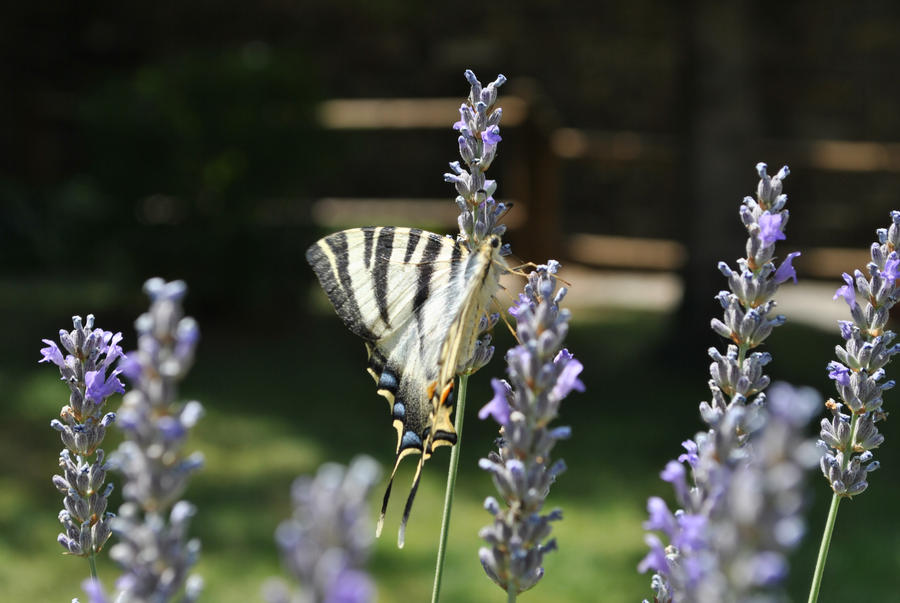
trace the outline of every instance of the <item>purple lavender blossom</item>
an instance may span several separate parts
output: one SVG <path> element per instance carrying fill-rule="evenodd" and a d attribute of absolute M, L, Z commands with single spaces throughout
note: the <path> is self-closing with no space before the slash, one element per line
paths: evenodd
<path fill-rule="evenodd" d="M 458 139 L 459 150 L 466 169 L 457 161 L 449 163 L 451 172 L 444 174 L 444 181 L 454 184 L 457 193 L 456 202 L 460 211 L 458 223 L 460 229 L 457 240 L 469 250 L 475 249 L 490 235 L 502 236 L 506 231 L 506 226 L 498 222 L 512 206 L 496 201 L 493 196 L 497 189 L 497 181 L 486 179 L 485 174 L 496 155 L 498 146 L 501 139 L 499 125 L 503 110 L 494 107 L 498 97 L 498 90 L 506 81 L 505 76 L 500 75 L 485 88 L 471 70 L 466 70 L 464 75 L 471 86 L 467 100 L 460 107 L 460 120 L 453 124 L 453 129 L 460 132 Z M 499 314 L 495 313 L 483 318 L 478 328 L 479 335 L 473 357 L 462 359 L 456 371 L 460 374 L 471 374 L 486 365 L 492 357 L 494 352 L 489 332 L 499 320 Z M 505 256 L 511 253 L 508 245 L 504 243 L 500 253 Z"/>
<path fill-rule="evenodd" d="M 843 273 L 842 277 L 845 282 L 845 284 L 837 289 L 833 299 L 843 298 L 848 305 L 852 309 L 857 306 L 856 297 L 856 292 L 854 286 L 854 279 L 848 273 Z"/>
<path fill-rule="evenodd" d="M 785 318 L 772 314 L 775 304 L 773 297 L 779 285 L 797 276 L 791 261 L 800 253 L 790 252 L 776 269 L 775 242 L 785 239 L 784 230 L 789 217 L 782 188 L 789 171 L 785 165 L 774 178 L 769 176 L 763 163 L 756 165 L 760 177 L 756 199 L 745 198 L 739 213 L 748 234 L 745 258 L 737 259 L 737 271 L 720 261 L 719 270 L 728 280 L 730 291 L 722 291 L 716 296 L 724 311 L 723 318 L 711 320 L 712 329 L 730 342 L 724 353 L 715 348 L 709 348 L 711 401 L 700 403 L 700 414 L 709 429 L 682 444 L 687 452 L 668 464 L 660 477 L 672 485 L 679 508 L 672 513 L 661 499 L 653 497 L 648 503 L 650 518 L 644 527 L 667 537 L 668 546 L 655 533 L 646 536 L 650 551 L 639 567 L 640 571 L 655 570 L 651 585 L 658 601 L 730 601 L 777 591 L 786 567 L 783 554 L 796 541 L 771 543 L 769 536 L 786 525 L 799 525 L 798 505 L 785 507 L 779 489 L 766 487 L 767 471 L 777 466 L 793 476 L 809 463 L 809 458 L 789 458 L 791 465 L 778 465 L 779 459 L 771 458 L 772 468 L 764 464 L 770 450 L 798 445 L 802 438 L 802 421 L 809 420 L 805 409 L 814 394 L 779 390 L 782 398 L 793 399 L 798 408 L 788 413 L 788 404 L 779 399 L 767 401 L 764 391 L 771 381 L 762 370 L 771 360 L 769 353 L 753 352 Z M 769 507 L 780 511 L 765 514 Z M 799 480 L 783 487 L 795 487 Z M 748 530 L 754 538 L 743 535 Z"/>
<path fill-rule="evenodd" d="M 760 178 L 757 200 L 746 196 L 740 209 L 740 217 L 749 234 L 745 247 L 748 256 L 737 260 L 738 270 L 733 270 L 724 262 L 719 262 L 719 270 L 728 280 L 730 291 L 722 291 L 716 296 L 724 310 L 722 319 L 715 318 L 710 322 L 714 331 L 731 342 L 724 356 L 714 348 L 710 348 L 709 353 L 714 362 L 710 367 L 712 400 L 701 404 L 700 411 L 705 422 L 713 427 L 731 404 L 743 404 L 752 396 L 764 390 L 770 379 L 763 374 L 763 367 L 772 359 L 769 354 L 756 352 L 746 355 L 751 350 L 759 346 L 775 328 L 784 322 L 784 316 L 772 315 L 775 305 L 773 297 L 779 285 L 795 275 L 791 262 L 800 252 L 791 252 L 777 270 L 774 266 L 776 237 L 766 236 L 776 222 L 779 232 L 783 231 L 789 216 L 785 207 L 787 196 L 782 193 L 783 181 L 789 173 L 787 166 L 783 167 L 775 177 L 768 177 L 765 163 L 758 163 L 757 168 Z"/>
<path fill-rule="evenodd" d="M 368 558 L 373 540 L 368 510 L 368 495 L 379 478 L 380 470 L 375 461 L 364 455 L 353 460 L 347 468 L 335 463 L 328 463 L 321 466 L 314 478 L 300 477 L 294 483 L 292 490 L 294 513 L 292 518 L 281 523 L 275 533 L 285 569 L 303 585 L 301 593 L 293 593 L 287 584 L 279 580 L 270 580 L 264 587 L 264 598 L 270 603 L 367 603 L 375 600 L 375 584 L 362 568 Z"/>
<path fill-rule="evenodd" d="M 541 511 L 551 485 L 566 466 L 561 459 L 551 464 L 550 453 L 557 440 L 570 437 L 569 427 L 551 428 L 548 424 L 557 416 L 560 404 L 571 391 L 585 391 L 579 375 L 584 367 L 563 346 L 570 316 L 569 311 L 558 307 L 566 292 L 565 288 L 557 289 L 556 273 L 560 265 L 552 260 L 530 274 L 523 294 L 511 312 L 516 318 L 519 345 L 509 350 L 507 356 L 509 382 L 493 379 L 494 398 L 478 412 L 480 418 L 493 417 L 502 426 L 497 450 L 479 462 L 480 466 L 491 473 L 505 508 L 493 497 L 485 499 L 485 507 L 494 517 L 494 523 L 479 532 L 489 546 L 480 549 L 479 554 L 486 574 L 506 592 L 520 593 L 534 586 L 543 576 L 543 556 L 556 548 L 555 538 L 548 540 L 551 529 L 550 522 L 561 519 L 562 515 L 558 509 L 542 515 Z"/>
<path fill-rule="evenodd" d="M 790 279 L 792 279 L 795 284 L 797 283 L 797 277 L 796 272 L 792 264 L 794 258 L 800 255 L 800 252 L 791 252 L 779 266 L 775 272 L 774 279 L 775 284 L 780 284 Z"/>
<path fill-rule="evenodd" d="M 493 196 L 497 189 L 496 181 L 486 179 L 485 174 L 496 155 L 498 145 L 501 140 L 499 125 L 502 115 L 501 108 L 493 108 L 497 100 L 498 90 L 507 80 L 502 74 L 485 88 L 470 69 L 464 74 L 471 87 L 467 100 L 460 108 L 460 120 L 452 126 L 460 132 L 459 141 L 460 154 L 467 167 L 462 167 L 458 161 L 450 163 L 451 172 L 443 175 L 446 182 L 454 183 L 457 193 L 456 202 L 460 210 L 458 240 L 469 249 L 477 248 L 479 244 L 491 234 L 503 236 L 507 226 L 497 223 L 512 205 L 497 202 Z M 503 251 L 504 256 L 509 254 L 508 248 Z"/>
<path fill-rule="evenodd" d="M 900 248 L 900 212 L 892 211 L 890 228 L 877 230 L 878 241 L 871 245 L 871 262 L 867 265 L 868 279 L 857 269 L 852 276 L 846 273 L 842 275 L 845 284 L 836 291 L 835 298 L 842 297 L 850 308 L 852 321 L 841 321 L 840 328 L 844 345 L 836 347 L 837 361 L 830 361 L 827 367 L 829 377 L 834 381 L 841 403 L 829 399 L 826 405 L 832 416 L 822 420 L 819 445 L 824 451 L 820 466 L 834 493 L 843 498 L 851 498 L 868 488 L 867 474 L 879 467 L 872 451 L 884 441 L 876 426 L 886 415 L 882 408 L 882 392 L 895 386 L 893 380 L 884 381 L 885 367 L 900 350 L 900 345 L 891 345 L 895 337 L 893 332 L 885 329 L 889 314 L 900 294 L 896 281 L 900 258 L 896 249 Z M 856 300 L 857 290 L 865 301 L 861 306 Z M 849 415 L 842 412 L 845 407 L 850 411 Z"/>
<path fill-rule="evenodd" d="M 811 388 L 796 389 L 778 382 L 771 387 L 768 397 L 759 404 L 729 407 L 720 423 L 720 429 L 696 434 L 697 464 L 691 467 L 693 485 L 684 481 L 685 471 L 679 471 L 670 463 L 664 475 L 675 484 L 676 501 L 681 508 L 673 513 L 662 499 L 653 496 L 648 502 L 649 520 L 643 525 L 646 530 L 663 534 L 670 542 L 666 547 L 653 532 L 645 538 L 651 549 L 639 565 L 639 571 L 654 570 L 653 586 L 657 601 L 721 602 L 726 601 L 776 600 L 787 571 L 787 554 L 797 546 L 805 532 L 803 517 L 805 473 L 817 462 L 818 454 L 812 441 L 804 436 L 805 427 L 814 415 L 821 399 Z"/>
<path fill-rule="evenodd" d="M 118 378 L 121 370 L 112 366 L 124 357 L 119 344 L 123 335 L 94 328 L 94 315 L 88 315 L 84 324 L 80 316 L 73 317 L 74 329 L 70 332 L 60 330 L 60 341 L 67 355 L 52 340 L 44 339 L 46 346 L 40 350 L 42 357 L 39 361 L 52 363 L 58 367 L 62 379 L 70 387 L 69 404 L 62 408 L 59 419 L 51 420 L 51 427 L 59 432 L 65 448 L 60 452 L 59 463 L 63 475 L 53 475 L 52 483 L 65 496 L 59 518 L 65 529 L 56 538 L 67 554 L 90 558 L 102 549 L 111 534 L 110 524 L 113 514 L 106 511 L 108 498 L 113 488 L 112 484 L 104 485 L 107 468 L 104 451 L 99 448 L 108 426 L 116 420 L 115 413 L 104 411 L 108 399 L 115 394 L 124 392 L 124 386 Z"/>
<path fill-rule="evenodd" d="M 759 236 L 764 245 L 773 245 L 776 241 L 785 239 L 786 237 L 782 231 L 782 215 L 777 213 L 773 214 L 765 212 L 758 219 L 760 230 Z"/>
<path fill-rule="evenodd" d="M 167 601 L 177 596 L 186 603 L 197 600 L 202 590 L 202 579 L 189 573 L 199 557 L 200 540 L 187 538 L 189 523 L 197 509 L 179 498 L 186 488 L 190 475 L 202 466 L 203 458 L 198 452 L 187 456 L 181 451 L 189 432 L 203 414 L 202 406 L 196 401 L 177 403 L 178 385 L 192 365 L 199 332 L 195 320 L 184 316 L 182 301 L 187 289 L 182 281 L 166 282 L 157 278 L 146 281 L 144 288 L 151 300 L 151 307 L 135 321 L 138 337 L 138 349 L 130 353 L 125 373 L 133 384 L 120 409 L 120 426 L 124 433 L 124 440 L 115 453 L 112 463 L 124 477 L 123 496 L 126 500 L 112 526 L 120 541 L 111 548 L 110 556 L 124 571 L 116 584 L 118 601 Z"/>
<path fill-rule="evenodd" d="M 506 381 L 494 378 L 491 383 L 495 394 L 491 401 L 479 410 L 478 417 L 483 420 L 490 416 L 500 425 L 504 425 L 508 422 L 511 409 L 508 400 L 512 394 L 512 390 L 510 386 Z"/>

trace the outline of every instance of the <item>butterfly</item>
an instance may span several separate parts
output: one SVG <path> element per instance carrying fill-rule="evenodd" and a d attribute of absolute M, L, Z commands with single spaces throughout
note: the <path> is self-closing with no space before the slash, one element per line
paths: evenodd
<path fill-rule="evenodd" d="M 405 530 L 424 464 L 436 447 L 455 445 L 458 436 L 451 421 L 453 384 L 459 366 L 471 358 L 479 335 L 479 325 L 499 288 L 499 276 L 506 271 L 499 235 L 489 235 L 476 247 L 471 248 L 457 240 L 415 228 L 385 226 L 349 229 L 326 236 L 308 249 L 306 257 L 339 317 L 351 331 L 364 340 L 368 353 L 368 371 L 377 384 L 377 393 L 387 398 L 397 436 L 396 457 L 384 497 L 376 534 L 380 534 L 395 474 L 402 459 L 411 454 L 421 454 L 399 529 L 398 546 L 403 547 Z"/>

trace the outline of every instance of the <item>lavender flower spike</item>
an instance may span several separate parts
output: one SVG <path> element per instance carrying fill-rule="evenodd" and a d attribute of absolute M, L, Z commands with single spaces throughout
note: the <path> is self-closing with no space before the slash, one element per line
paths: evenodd
<path fill-rule="evenodd" d="M 168 282 L 157 278 L 146 281 L 144 289 L 152 301 L 149 311 L 137 318 L 138 350 L 129 353 L 123 374 L 134 384 L 122 402 L 119 424 L 124 433 L 124 440 L 115 453 L 111 462 L 124 476 L 123 496 L 126 500 L 112 526 L 120 541 L 111 548 L 110 555 L 124 571 L 117 583 L 117 601 L 168 601 L 180 595 L 180 601 L 188 603 L 197 599 L 202 589 L 202 579 L 189 573 L 199 556 L 200 544 L 197 539 L 187 540 L 189 522 L 197 509 L 179 498 L 186 488 L 189 476 L 203 465 L 200 453 L 185 456 L 182 449 L 190 430 L 203 414 L 202 406 L 194 401 L 183 404 L 176 401 L 178 385 L 192 365 L 199 332 L 195 320 L 183 315 L 182 300 L 187 290 L 182 281 Z"/>
<path fill-rule="evenodd" d="M 867 474 L 879 467 L 872 453 L 884 440 L 876 425 L 887 415 L 882 409 L 882 392 L 894 386 L 894 380 L 884 381 L 885 367 L 900 350 L 900 345 L 891 345 L 896 335 L 885 327 L 891 310 L 900 295 L 897 268 L 900 263 L 900 212 L 894 210 L 891 214 L 892 224 L 887 228 L 877 230 L 878 240 L 871 245 L 871 262 L 867 265 L 868 279 L 857 269 L 853 277 L 844 273 L 844 284 L 834 296 L 844 298 L 850 309 L 852 321 L 842 321 L 839 328 L 845 345 L 836 347 L 837 360 L 828 364 L 829 377 L 834 380 L 841 403 L 829 398 L 826 404 L 833 417 L 822 420 L 819 445 L 825 452 L 821 460 L 821 469 L 836 495 L 849 499 L 867 489 Z M 862 303 L 857 303 L 857 290 L 861 295 Z M 841 412 L 845 407 L 849 414 Z"/>
<path fill-rule="evenodd" d="M 712 330 L 731 342 L 724 354 L 713 348 L 708 351 L 712 359 L 710 388 L 713 399 L 700 405 L 701 416 L 708 425 L 714 426 L 720 421 L 726 409 L 735 404 L 743 404 L 752 396 L 764 390 L 770 381 L 763 373 L 763 367 L 772 359 L 768 353 L 747 353 L 764 342 L 773 329 L 784 322 L 784 316 L 772 314 L 776 306 L 773 296 L 781 284 L 790 279 L 797 280 L 792 261 L 800 252 L 788 253 L 776 269 L 775 243 L 785 238 L 783 231 L 788 221 L 787 195 L 782 194 L 783 181 L 790 172 L 786 165 L 773 177 L 768 176 L 764 162 L 756 165 L 760 177 L 757 199 L 746 197 L 740 209 L 740 217 L 749 235 L 745 245 L 746 257 L 737 260 L 737 269 L 733 270 L 724 262 L 719 263 L 719 270 L 728 279 L 729 291 L 720 291 L 717 298 L 724 310 L 722 318 L 714 318 L 711 322 Z"/>
<path fill-rule="evenodd" d="M 673 512 L 656 496 L 647 503 L 650 517 L 645 525 L 650 553 L 639 566 L 640 571 L 654 570 L 651 585 L 658 601 L 740 601 L 722 593 L 750 593 L 775 587 L 783 577 L 776 567 L 783 561 L 779 553 L 764 543 L 757 545 L 742 537 L 739 524 L 746 515 L 760 512 L 779 493 L 761 488 L 728 499 L 728 491 L 759 482 L 752 472 L 767 452 L 753 447 L 754 438 L 762 443 L 774 438 L 799 441 L 801 431 L 787 435 L 779 425 L 800 418 L 800 405 L 794 417 L 784 416 L 781 402 L 774 402 L 767 410 L 765 390 L 771 381 L 763 369 L 771 360 L 769 353 L 753 352 L 785 318 L 772 313 L 775 307 L 774 294 L 783 282 L 797 278 L 791 262 L 799 253 L 788 253 L 776 269 L 775 244 L 786 237 L 783 231 L 789 219 L 782 182 L 790 172 L 785 165 L 774 178 L 769 176 L 764 162 L 756 166 L 760 178 L 755 199 L 745 198 L 740 209 L 741 220 L 747 230 L 746 257 L 737 260 L 737 270 L 720 261 L 719 270 L 728 279 L 729 289 L 716 295 L 724 311 L 722 318 L 711 320 L 712 329 L 730 342 L 724 351 L 709 348 L 711 401 L 700 403 L 700 414 L 709 429 L 683 444 L 688 453 L 669 463 L 660 476 L 672 485 L 680 508 Z M 757 560 L 740 570 L 764 573 L 770 581 L 764 584 L 755 578 L 739 584 L 731 571 L 737 555 Z M 756 506 L 743 509 L 728 506 L 755 501 Z M 812 395 L 795 393 L 789 397 L 806 400 Z M 748 548 L 735 548 L 737 542 L 743 539 Z M 663 544 L 659 534 L 668 538 L 668 545 Z M 758 528 L 775 530 L 775 524 Z M 765 568 L 761 560 L 771 561 Z"/>
<path fill-rule="evenodd" d="M 462 167 L 458 161 L 450 163 L 451 172 L 443 174 L 445 181 L 454 184 L 457 193 L 456 202 L 460 211 L 458 222 L 460 231 L 456 239 L 470 251 L 478 247 L 491 234 L 502 236 L 506 231 L 506 225 L 498 223 L 513 205 L 496 201 L 493 196 L 497 189 L 496 180 L 487 180 L 485 174 L 496 155 L 498 146 L 502 139 L 499 126 L 502 115 L 502 108 L 494 108 L 498 98 L 498 90 L 506 81 L 505 76 L 499 74 L 495 81 L 484 87 L 471 70 L 466 70 L 465 76 L 470 85 L 470 93 L 460 108 L 460 120 L 453 124 L 453 129 L 459 131 L 458 143 L 461 156 L 467 167 Z M 471 374 L 483 367 L 491 360 L 494 350 L 489 332 L 499 320 L 499 313 L 484 318 L 478 328 L 479 335 L 473 357 L 461 359 L 457 372 L 461 374 Z M 512 253 L 507 243 L 501 249 L 501 255 L 506 256 Z"/>
<path fill-rule="evenodd" d="M 56 538 L 67 554 L 90 557 L 101 550 L 111 534 L 110 523 L 113 514 L 106 511 L 108 498 L 113 488 L 112 484 L 104 485 L 107 468 L 104 451 L 99 448 L 108 426 L 116 420 L 115 413 L 104 411 L 108 398 L 114 394 L 124 392 L 124 386 L 117 376 L 123 371 L 112 367 L 124 357 L 120 343 L 122 336 L 94 327 L 94 315 L 88 315 L 84 324 L 80 316 L 73 316 L 73 330 L 59 332 L 62 351 L 53 340 L 45 339 L 40 362 L 51 362 L 58 367 L 62 379 L 70 388 L 69 403 L 60 411 L 60 419 L 51 420 L 51 427 L 59 432 L 65 448 L 60 452 L 59 463 L 63 475 L 53 475 L 52 482 L 64 496 L 59 518 L 65 530 Z"/>
<path fill-rule="evenodd" d="M 505 508 L 493 496 L 485 499 L 485 507 L 494 517 L 493 524 L 480 530 L 480 536 L 490 545 L 480 549 L 479 554 L 487 575 L 505 591 L 522 592 L 534 586 L 543 576 L 543 555 L 556 548 L 555 540 L 547 540 L 551 530 L 550 522 L 562 519 L 561 511 L 557 509 L 542 515 L 541 511 L 551 485 L 566 466 L 562 460 L 551 463 L 550 454 L 557 440 L 569 437 L 570 428 L 548 426 L 557 415 L 561 401 L 573 390 L 585 391 L 579 376 L 583 367 L 563 346 L 568 329 L 569 311 L 558 307 L 566 292 L 565 288 L 557 289 L 558 262 L 551 260 L 530 274 L 524 292 L 510 312 L 517 320 L 516 334 L 520 344 L 507 352 L 509 382 L 493 380 L 495 396 L 478 415 L 483 419 L 490 415 L 501 424 L 501 437 L 497 440 L 498 449 L 478 464 L 491 473 Z"/>
<path fill-rule="evenodd" d="M 304 591 L 296 593 L 283 581 L 276 579 L 268 581 L 264 587 L 264 598 L 270 603 L 368 603 L 375 599 L 375 585 L 363 569 L 373 541 L 371 525 L 368 512 L 368 496 L 379 478 L 380 470 L 376 462 L 369 457 L 361 456 L 354 459 L 347 468 L 334 463 L 322 464 L 314 478 L 304 476 L 297 479 L 291 488 L 295 515 L 278 526 L 276 536 L 284 565 L 290 574 L 301 582 Z"/>
<path fill-rule="evenodd" d="M 787 554 L 798 545 L 805 532 L 803 516 L 805 473 L 815 465 L 819 456 L 813 441 L 804 437 L 805 429 L 822 400 L 815 390 L 777 383 L 771 387 L 765 405 L 733 406 L 727 409 L 721 423 L 722 429 L 699 433 L 687 448 L 696 452 L 683 456 L 663 473 L 663 478 L 673 483 L 677 501 L 681 508 L 673 513 L 662 499 L 653 496 L 648 502 L 649 517 L 644 529 L 664 535 L 670 543 L 665 548 L 656 534 L 648 534 L 647 541 L 652 549 L 639 566 L 640 571 L 655 570 L 652 584 L 657 602 L 685 601 L 707 603 L 783 600 L 781 589 L 788 570 Z M 694 486 L 686 487 L 684 460 L 694 477 Z M 743 435 L 733 428 L 741 425 Z"/>
<path fill-rule="evenodd" d="M 457 239 L 469 249 L 477 248 L 482 241 L 491 234 L 502 236 L 507 227 L 497 222 L 511 208 L 511 204 L 498 203 L 493 196 L 497 187 L 496 181 L 486 179 L 485 173 L 495 157 L 501 137 L 499 126 L 503 110 L 494 107 L 498 97 L 498 90 L 507 80 L 500 74 L 495 81 L 484 87 L 471 70 L 466 70 L 465 75 L 471 86 L 469 96 L 460 108 L 460 120 L 452 126 L 461 133 L 458 139 L 461 156 L 467 167 L 462 168 L 459 162 L 450 163 L 451 172 L 443 175 L 446 182 L 454 183 L 458 195 L 455 200 L 461 212 L 458 220 L 460 229 Z M 504 256 L 509 254 L 508 248 L 503 251 Z"/>

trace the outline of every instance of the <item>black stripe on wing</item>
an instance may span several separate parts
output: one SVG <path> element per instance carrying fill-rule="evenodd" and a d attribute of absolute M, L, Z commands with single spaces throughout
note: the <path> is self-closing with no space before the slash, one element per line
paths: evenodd
<path fill-rule="evenodd" d="M 316 274 L 325 292 L 339 316 L 353 333 L 367 341 L 374 341 L 378 338 L 364 323 L 352 285 L 349 269 L 349 254 L 346 235 L 342 231 L 327 237 L 307 250 L 306 258 Z M 322 246 L 326 244 L 334 257 L 334 266 Z"/>
<path fill-rule="evenodd" d="M 388 305 L 388 282 L 389 260 L 392 254 L 395 228 L 389 226 L 381 229 L 375 244 L 375 254 L 376 260 L 372 274 L 375 296 L 380 316 L 384 324 L 385 331 L 391 329 Z"/>
<path fill-rule="evenodd" d="M 407 245 L 404 257 L 404 263 L 409 263 L 412 257 L 414 252 L 417 247 L 423 231 L 417 228 L 411 228 L 408 232 L 408 238 Z"/>

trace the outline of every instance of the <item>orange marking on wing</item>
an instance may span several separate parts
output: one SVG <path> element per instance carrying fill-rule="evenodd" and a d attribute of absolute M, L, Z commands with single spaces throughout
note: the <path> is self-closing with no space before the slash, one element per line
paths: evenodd
<path fill-rule="evenodd" d="M 443 389 L 440 400 L 440 405 L 444 405 L 448 397 L 453 390 L 454 382 L 452 381 Z"/>

